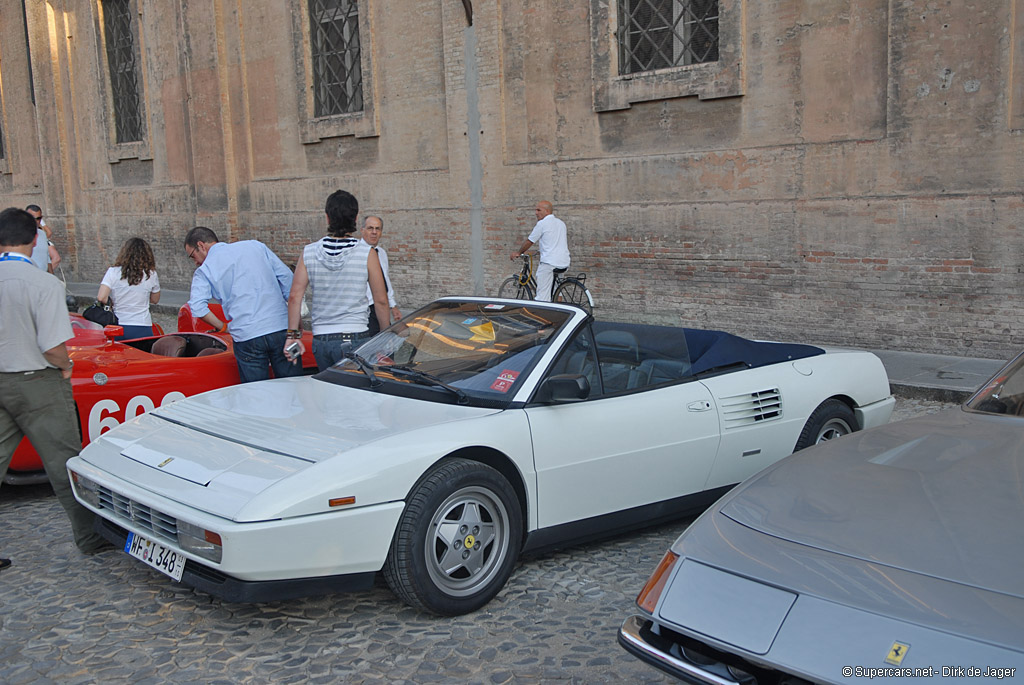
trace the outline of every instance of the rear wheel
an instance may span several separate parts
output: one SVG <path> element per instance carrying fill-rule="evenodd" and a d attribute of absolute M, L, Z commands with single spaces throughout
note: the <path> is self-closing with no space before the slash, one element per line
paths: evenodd
<path fill-rule="evenodd" d="M 509 276 L 501 285 L 499 289 L 498 297 L 505 298 L 527 300 L 532 300 L 534 297 L 533 289 L 527 284 L 521 283 L 519 278 L 515 276 Z"/>
<path fill-rule="evenodd" d="M 798 451 L 807 447 L 841 437 L 857 430 L 857 426 L 854 414 L 848 405 L 838 399 L 829 399 L 818 406 L 809 418 L 799 438 L 794 451 Z"/>
<path fill-rule="evenodd" d="M 592 307 L 589 295 L 584 285 L 575 279 L 566 279 L 557 288 L 554 295 L 554 301 L 557 302 L 575 305 L 585 310 L 588 314 L 592 313 Z"/>
<path fill-rule="evenodd" d="M 523 522 L 520 503 L 511 485 L 498 471 L 483 464 L 463 459 L 454 458 L 443 461 L 417 484 L 408 498 L 382 572 L 388 585 L 398 597 L 412 606 L 442 615 L 459 615 L 478 610 L 498 593 L 511 575 L 521 545 Z"/>

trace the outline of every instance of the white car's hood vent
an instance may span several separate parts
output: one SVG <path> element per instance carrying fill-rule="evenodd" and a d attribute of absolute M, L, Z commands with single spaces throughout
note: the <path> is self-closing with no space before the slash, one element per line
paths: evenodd
<path fill-rule="evenodd" d="M 750 393 L 719 398 L 719 404 L 722 408 L 725 429 L 751 425 L 762 421 L 778 419 L 782 416 L 782 401 L 780 392 L 778 388 L 774 388 Z"/>

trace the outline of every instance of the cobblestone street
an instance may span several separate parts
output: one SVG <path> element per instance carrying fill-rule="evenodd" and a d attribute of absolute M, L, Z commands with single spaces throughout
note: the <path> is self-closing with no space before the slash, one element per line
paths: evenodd
<path fill-rule="evenodd" d="M 681 521 L 634 534 L 521 561 L 510 582 L 494 601 L 476 614 L 455 618 L 437 618 L 411 609 L 401 603 L 381 584 L 369 593 L 330 596 L 259 605 L 232 605 L 186 588 L 117 550 L 83 557 L 71 542 L 70 528 L 47 485 L 0 488 L 0 551 L 15 563 L 0 575 L 0 682 L 7 684 L 50 682 L 68 683 L 119 682 L 149 683 L 432 682 L 671 682 L 667 677 L 626 654 L 616 643 L 616 629 L 632 608 L 636 594 L 664 552 L 689 521 Z M 898 399 L 894 420 L 936 411 L 953 405 L 933 401 Z"/>

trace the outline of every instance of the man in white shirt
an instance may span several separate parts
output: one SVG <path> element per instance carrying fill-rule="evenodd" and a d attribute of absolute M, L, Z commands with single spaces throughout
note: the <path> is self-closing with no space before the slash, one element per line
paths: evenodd
<path fill-rule="evenodd" d="M 379 216 L 369 215 L 365 219 L 361 234 L 362 239 L 373 248 L 376 249 L 383 273 L 387 290 L 388 301 L 390 309 L 390 318 L 393 322 L 402 318 L 397 306 L 389 274 L 389 262 L 385 250 L 378 245 L 382 236 L 383 222 Z M 370 304 L 369 317 L 369 335 L 375 335 L 380 329 L 379 324 L 375 315 L 375 309 L 369 285 L 367 285 L 367 298 Z"/>
<path fill-rule="evenodd" d="M 526 252 L 533 244 L 538 244 L 540 263 L 536 270 L 537 291 L 535 297 L 536 301 L 551 301 L 552 295 L 553 273 L 555 269 L 567 269 L 570 264 L 570 255 L 567 244 L 567 231 L 565 223 L 553 215 L 553 205 L 547 201 L 539 201 L 535 207 L 535 214 L 538 220 L 533 230 L 517 252 L 512 254 L 510 259 L 514 260 Z"/>
<path fill-rule="evenodd" d="M 31 258 L 38 268 L 53 274 L 61 262 L 61 257 L 51 241 L 52 232 L 43 219 L 41 208 L 37 205 L 31 204 L 26 207 L 26 211 L 35 218 L 37 229 L 37 242 L 33 250 Z"/>

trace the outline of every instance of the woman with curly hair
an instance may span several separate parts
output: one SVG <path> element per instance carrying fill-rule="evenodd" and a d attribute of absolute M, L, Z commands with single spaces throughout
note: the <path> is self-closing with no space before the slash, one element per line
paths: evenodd
<path fill-rule="evenodd" d="M 118 324 L 124 328 L 124 335 L 117 339 L 133 339 L 153 335 L 152 318 L 149 309 L 150 304 L 156 304 L 160 298 L 160 285 L 156 271 L 153 251 L 144 239 L 133 237 L 124 243 L 113 266 L 106 271 L 97 294 L 97 300 L 105 304 L 112 295 L 114 313 L 118 319 Z"/>

